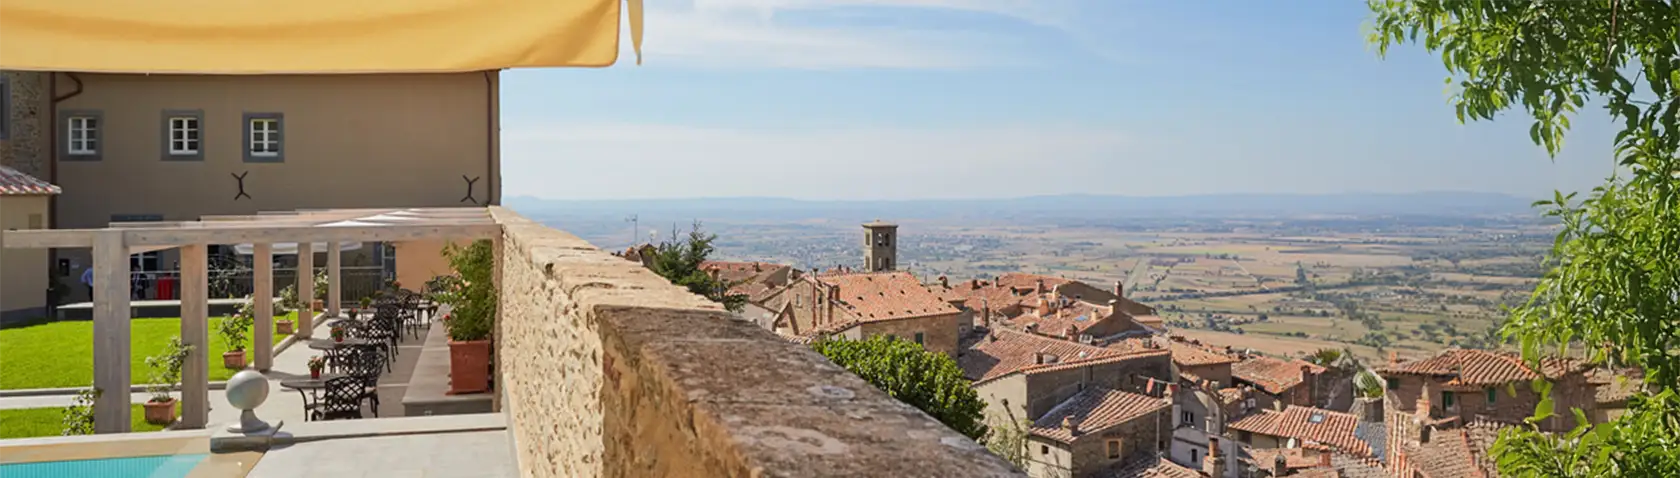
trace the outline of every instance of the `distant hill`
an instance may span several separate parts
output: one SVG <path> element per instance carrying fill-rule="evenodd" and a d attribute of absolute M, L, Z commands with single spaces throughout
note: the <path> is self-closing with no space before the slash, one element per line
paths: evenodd
<path fill-rule="evenodd" d="M 503 203 L 523 213 L 542 215 L 596 216 L 637 214 L 768 220 L 783 220 L 822 217 L 921 219 L 942 219 L 972 217 L 997 218 L 1020 215 L 1043 217 L 1309 216 L 1322 215 L 1389 216 L 1490 216 L 1535 213 L 1528 200 L 1499 193 L 1454 192 L 1422 192 L 1402 194 L 1353 193 L 1318 195 L 1292 194 L 1241 194 L 1151 197 L 1095 195 L 1065 195 L 991 199 L 948 199 L 887 201 L 816 201 L 761 197 L 619 200 L 550 200 L 531 197 L 510 197 Z"/>

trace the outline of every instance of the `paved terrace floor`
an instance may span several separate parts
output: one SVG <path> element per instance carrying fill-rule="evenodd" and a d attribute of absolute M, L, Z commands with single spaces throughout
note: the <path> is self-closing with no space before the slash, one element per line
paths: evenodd
<path fill-rule="evenodd" d="M 258 416 L 268 422 L 284 421 L 288 424 L 303 423 L 305 416 L 302 406 L 302 399 L 298 392 L 280 387 L 280 381 L 307 377 L 309 373 L 307 363 L 310 357 L 323 352 L 308 348 L 307 343 L 301 341 L 291 345 L 275 356 L 272 369 L 266 374 L 270 383 L 268 400 L 256 410 Z M 382 374 L 379 386 L 380 404 L 379 417 L 403 417 L 402 400 L 426 336 L 426 330 L 420 331 L 418 338 L 407 334 L 406 329 L 392 371 Z M 219 429 L 237 421 L 240 411 L 228 404 L 223 390 L 209 390 L 209 429 Z M 40 396 L 0 397 L 0 409 L 55 407 L 66 407 L 74 400 L 74 395 L 47 395 Z M 322 338 L 330 336 L 329 320 L 318 320 L 312 336 Z M 145 403 L 150 397 L 149 393 L 131 393 L 131 403 Z M 212 357 L 212 366 L 219 366 L 219 357 Z M 367 418 L 372 418 L 371 409 Z"/>

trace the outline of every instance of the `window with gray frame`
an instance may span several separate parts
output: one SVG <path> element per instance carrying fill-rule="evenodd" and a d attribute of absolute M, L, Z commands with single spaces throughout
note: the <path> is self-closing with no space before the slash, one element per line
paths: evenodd
<path fill-rule="evenodd" d="M 284 119 L 282 113 L 245 113 L 243 117 L 244 131 L 244 161 L 249 162 L 284 162 Z"/>
<path fill-rule="evenodd" d="M 161 152 L 163 160 L 178 160 L 199 161 L 203 160 L 203 110 L 163 110 L 161 122 L 162 122 Z"/>
<path fill-rule="evenodd" d="M 11 94 L 9 82 L 8 78 L 0 77 L 0 139 L 9 139 L 11 120 Z"/>
<path fill-rule="evenodd" d="M 101 159 L 102 145 L 102 112 L 95 110 L 66 110 L 61 112 L 63 130 L 62 140 L 58 146 L 61 159 L 71 161 L 96 161 Z"/>

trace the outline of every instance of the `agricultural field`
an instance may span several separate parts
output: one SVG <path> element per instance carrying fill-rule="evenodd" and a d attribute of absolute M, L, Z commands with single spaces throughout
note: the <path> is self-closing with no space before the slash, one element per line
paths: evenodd
<path fill-rule="evenodd" d="M 1073 278 L 1107 289 L 1121 282 L 1130 298 L 1155 306 L 1173 332 L 1208 342 L 1287 356 L 1320 348 L 1345 348 L 1366 359 L 1383 359 L 1390 352 L 1417 357 L 1448 347 L 1491 347 L 1503 307 L 1523 304 L 1543 270 L 1540 262 L 1556 231 L 1529 213 L 1494 216 L 1279 215 L 1267 216 L 1084 217 L 1039 215 L 991 216 L 977 213 L 959 216 L 899 218 L 898 265 L 930 284 L 943 275 L 953 282 L 1021 272 Z M 859 224 L 869 219 L 827 212 L 790 220 L 706 218 L 706 232 L 718 234 L 718 258 L 785 263 L 801 270 L 828 270 L 838 265 L 859 266 L 863 254 Z M 632 235 L 620 217 L 594 223 L 565 223 L 596 243 L 621 244 Z"/>

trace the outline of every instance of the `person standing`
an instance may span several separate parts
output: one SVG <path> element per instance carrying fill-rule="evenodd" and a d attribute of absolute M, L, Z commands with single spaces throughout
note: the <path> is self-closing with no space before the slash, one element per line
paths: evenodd
<path fill-rule="evenodd" d="M 89 295 L 89 301 L 93 300 L 93 273 L 92 268 L 90 265 L 84 272 L 80 280 L 86 285 Z"/>

